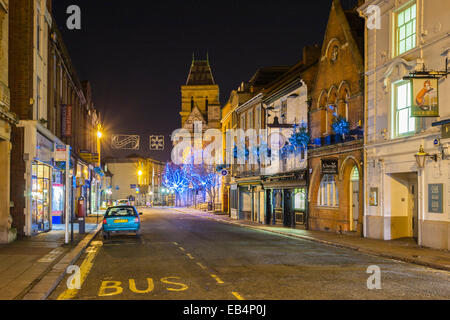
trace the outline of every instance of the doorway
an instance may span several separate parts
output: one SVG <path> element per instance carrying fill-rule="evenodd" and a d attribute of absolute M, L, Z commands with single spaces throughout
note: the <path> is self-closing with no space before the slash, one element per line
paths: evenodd
<path fill-rule="evenodd" d="M 359 203 L 360 185 L 360 174 L 358 168 L 355 166 L 352 170 L 350 177 L 350 195 L 351 195 L 349 220 L 350 224 L 350 230 L 355 233 L 358 229 L 359 215 L 360 207 Z"/>
<path fill-rule="evenodd" d="M 391 177 L 390 182 L 390 217 L 391 215 L 390 239 L 409 238 L 414 238 L 417 242 L 419 233 L 418 200 L 418 177 L 417 173 L 395 173 L 388 175 Z"/>

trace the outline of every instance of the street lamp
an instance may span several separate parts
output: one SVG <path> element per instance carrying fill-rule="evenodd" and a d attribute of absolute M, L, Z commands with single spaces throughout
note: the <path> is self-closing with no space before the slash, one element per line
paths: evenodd
<path fill-rule="evenodd" d="M 98 124 L 97 127 L 97 144 L 98 162 L 98 167 L 101 167 L 101 142 L 100 140 L 102 139 L 103 135 L 101 124 Z"/>
<path fill-rule="evenodd" d="M 423 169 L 425 166 L 426 159 L 429 157 L 430 158 L 437 162 L 437 154 L 431 155 L 430 154 L 425 152 L 423 146 L 421 145 L 418 153 L 415 155 L 418 168 Z"/>

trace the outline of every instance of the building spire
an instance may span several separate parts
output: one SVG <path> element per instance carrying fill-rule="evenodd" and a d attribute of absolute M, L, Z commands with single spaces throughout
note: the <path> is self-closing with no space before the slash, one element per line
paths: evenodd
<path fill-rule="evenodd" d="M 209 52 L 207 50 L 206 58 L 209 65 Z"/>

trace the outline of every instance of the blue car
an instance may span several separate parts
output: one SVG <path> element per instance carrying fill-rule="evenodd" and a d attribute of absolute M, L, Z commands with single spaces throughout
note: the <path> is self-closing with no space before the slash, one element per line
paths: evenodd
<path fill-rule="evenodd" d="M 139 234 L 141 221 L 140 220 L 140 216 L 143 213 L 138 213 L 134 206 L 117 206 L 108 208 L 105 214 L 103 222 L 103 235 L 105 239 L 109 239 L 112 233 L 118 233 L 120 232 L 129 233 L 131 232 L 137 235 Z"/>

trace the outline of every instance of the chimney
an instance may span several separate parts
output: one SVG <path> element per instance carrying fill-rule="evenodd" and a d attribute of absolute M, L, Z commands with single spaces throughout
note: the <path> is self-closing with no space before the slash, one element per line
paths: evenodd
<path fill-rule="evenodd" d="M 310 64 L 314 62 L 320 58 L 321 54 L 321 47 L 317 44 L 314 45 L 306 46 L 303 48 L 303 63 L 306 65 Z"/>

